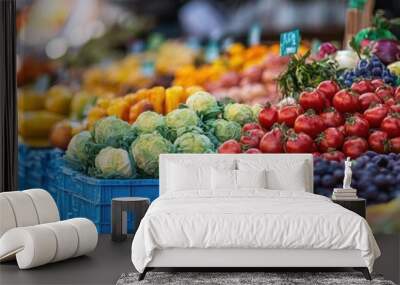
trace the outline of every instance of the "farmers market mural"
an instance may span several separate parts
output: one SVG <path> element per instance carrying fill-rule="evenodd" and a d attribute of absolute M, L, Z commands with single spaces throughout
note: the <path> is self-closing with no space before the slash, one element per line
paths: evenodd
<path fill-rule="evenodd" d="M 155 77 L 168 73 L 174 79 L 163 87 L 134 69 L 129 73 L 129 66 L 136 66 L 141 56 L 129 57 L 103 70 L 96 68 L 85 71 L 80 91 L 68 86 L 54 86 L 41 95 L 24 88 L 20 95 L 20 129 L 21 143 L 32 146 L 53 146 L 64 150 L 62 167 L 71 168 L 87 176 L 104 179 L 158 178 L 158 156 L 163 153 L 312 153 L 314 158 L 314 192 L 330 197 L 334 188 L 343 186 L 344 158 L 351 157 L 353 174 L 352 187 L 358 190 L 358 196 L 367 200 L 369 222 L 375 232 L 400 232 L 400 86 L 400 44 L 394 36 L 378 38 L 376 34 L 363 32 L 352 40 L 352 49 L 339 50 L 331 43 L 323 43 L 316 53 L 310 53 L 307 44 L 301 46 L 298 54 L 288 57 L 279 57 L 279 45 L 256 45 L 249 48 L 236 42 L 211 63 L 206 63 L 201 53 L 187 52 L 182 64 L 167 72 L 156 65 Z M 131 92 L 125 91 L 126 84 L 137 91 Z M 162 66 L 169 66 L 164 61 L 167 57 L 163 57 Z M 203 64 L 194 64 L 195 58 Z"/>

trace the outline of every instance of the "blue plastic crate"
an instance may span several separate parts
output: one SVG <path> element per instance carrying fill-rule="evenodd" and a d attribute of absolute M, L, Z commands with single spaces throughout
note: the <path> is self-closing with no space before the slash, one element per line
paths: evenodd
<path fill-rule="evenodd" d="M 82 217 L 86 217 L 94 222 L 99 232 L 104 233 L 110 233 L 111 229 L 111 204 L 112 198 L 119 197 L 139 196 L 148 198 L 152 201 L 158 197 L 159 193 L 159 179 L 101 179 L 89 177 L 62 164 L 60 167 L 60 173 L 54 181 L 57 187 L 62 192 L 59 205 L 62 218 Z M 134 217 L 128 213 L 128 230 L 131 231 L 133 229 Z"/>
<path fill-rule="evenodd" d="M 51 148 L 37 148 L 29 147 L 23 144 L 18 144 L 18 167 L 19 189 L 22 190 L 30 188 L 43 188 L 47 190 L 47 184 L 54 176 L 50 178 L 48 176 L 49 172 L 56 174 L 57 168 L 53 166 L 55 166 L 54 161 L 62 156 L 63 151 L 57 149 Z"/>

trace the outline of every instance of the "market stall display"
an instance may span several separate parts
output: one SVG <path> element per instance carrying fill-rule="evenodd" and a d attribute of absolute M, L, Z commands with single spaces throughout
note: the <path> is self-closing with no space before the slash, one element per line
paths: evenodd
<path fill-rule="evenodd" d="M 276 85 L 276 81 L 280 73 L 286 68 L 289 58 L 279 56 L 279 47 L 277 44 L 267 45 L 255 45 L 247 48 L 237 42 L 230 46 L 225 53 L 211 63 L 203 65 L 197 68 L 192 65 L 183 67 L 177 70 L 174 81 L 175 84 L 186 86 L 191 85 L 197 85 L 202 86 L 207 90 L 220 99 L 228 97 L 239 103 L 253 104 L 271 102 L 276 103 L 279 99 L 279 94 Z M 300 47 L 299 53 L 305 53 L 306 49 L 306 45 Z"/>
<path fill-rule="evenodd" d="M 56 146 L 60 145 L 57 141 L 58 135 L 56 134 L 51 135 L 53 127 L 58 123 L 68 118 L 76 120 L 83 118 L 87 108 L 95 102 L 96 98 L 88 93 L 82 92 L 74 93 L 68 86 L 56 85 L 44 93 L 35 92 L 31 90 L 20 89 L 18 101 L 19 117 L 19 134 L 25 144 L 34 147 L 49 147 L 52 141 Z"/>

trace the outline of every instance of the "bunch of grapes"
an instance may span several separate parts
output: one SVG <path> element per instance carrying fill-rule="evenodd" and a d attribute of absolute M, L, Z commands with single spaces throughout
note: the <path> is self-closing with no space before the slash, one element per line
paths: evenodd
<path fill-rule="evenodd" d="M 351 186 L 358 190 L 357 196 L 367 199 L 369 205 L 389 202 L 393 199 L 400 196 L 400 155 L 392 153 L 386 154 L 379 154 L 368 150 L 366 153 L 356 159 L 353 163 L 352 169 L 353 173 Z M 314 158 L 314 191 L 315 193 L 330 197 L 334 188 L 342 188 L 344 172 L 344 162 L 329 161 L 319 158 Z"/>
<path fill-rule="evenodd" d="M 388 68 L 383 64 L 379 58 L 374 55 L 369 59 L 361 59 L 358 63 L 357 67 L 352 70 L 344 72 L 338 79 L 347 87 L 351 87 L 352 83 L 358 80 L 365 79 L 382 79 L 385 83 L 390 85 L 395 86 L 398 79 L 396 75 L 392 74 Z"/>

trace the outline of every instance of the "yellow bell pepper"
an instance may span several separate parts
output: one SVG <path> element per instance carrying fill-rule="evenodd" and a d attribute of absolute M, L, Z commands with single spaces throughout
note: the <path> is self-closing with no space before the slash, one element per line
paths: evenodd
<path fill-rule="evenodd" d="M 185 89 L 185 95 L 184 102 L 181 103 L 187 102 L 186 101 L 188 97 L 189 97 L 196 92 L 205 90 L 200 86 L 190 86 Z"/>
<path fill-rule="evenodd" d="M 174 86 L 167 89 L 166 88 L 165 97 L 165 113 L 167 114 L 178 107 L 181 101 L 184 96 L 184 91 L 183 87 L 179 86 Z"/>
<path fill-rule="evenodd" d="M 100 107 L 96 106 L 92 108 L 91 108 L 88 114 L 87 120 L 88 128 L 91 129 L 96 122 L 107 115 L 107 114 L 106 110 Z"/>
<path fill-rule="evenodd" d="M 96 103 L 97 106 L 105 110 L 109 107 L 111 100 L 108 98 L 99 98 Z"/>
<path fill-rule="evenodd" d="M 150 90 L 150 101 L 154 108 L 154 111 L 160 114 L 164 114 L 165 98 L 165 88 L 163 87 L 155 87 Z"/>
<path fill-rule="evenodd" d="M 129 117 L 129 110 L 130 106 L 127 102 L 122 99 L 124 98 L 117 98 L 119 99 L 114 99 L 113 101 L 107 109 L 107 114 L 111 116 L 114 115 L 122 119 L 123 120 L 127 121 Z"/>

